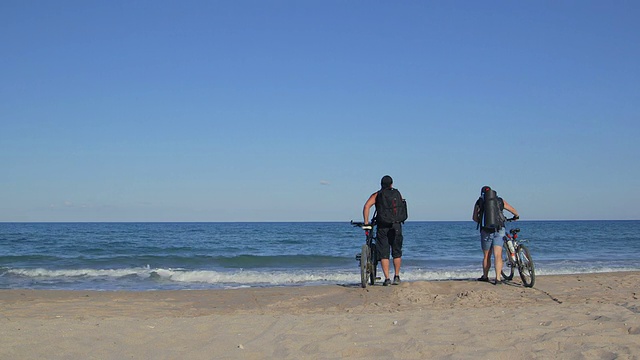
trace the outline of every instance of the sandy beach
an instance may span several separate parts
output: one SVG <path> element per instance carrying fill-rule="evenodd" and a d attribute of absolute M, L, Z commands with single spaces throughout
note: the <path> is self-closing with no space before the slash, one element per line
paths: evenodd
<path fill-rule="evenodd" d="M 640 302 L 638 292 L 640 272 L 615 273 L 548 276 L 538 276 L 535 288 L 524 288 L 518 279 L 509 284 L 495 285 L 469 280 L 421 282 L 405 282 L 398 286 L 360 288 L 357 284 L 310 287 L 288 287 L 224 290 L 126 292 L 11 290 L 0 290 L 0 359 L 380 359 L 640 359 Z"/>

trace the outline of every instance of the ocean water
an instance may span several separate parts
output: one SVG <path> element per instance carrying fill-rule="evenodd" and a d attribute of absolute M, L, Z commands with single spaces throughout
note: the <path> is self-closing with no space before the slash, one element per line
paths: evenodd
<path fill-rule="evenodd" d="M 0 223 L 0 289 L 128 290 L 132 291 L 286 286 L 333 285 L 357 286 L 360 280 L 359 269 L 355 256 L 364 242 L 364 231 L 345 222 L 289 223 Z M 536 266 L 536 275 L 587 273 L 640 270 L 640 221 L 518 221 L 507 226 L 521 228 L 520 239 L 526 239 Z M 407 222 L 404 226 L 404 250 L 402 274 L 403 281 L 462 279 L 471 279 L 480 276 L 482 255 L 475 223 L 467 222 Z"/>

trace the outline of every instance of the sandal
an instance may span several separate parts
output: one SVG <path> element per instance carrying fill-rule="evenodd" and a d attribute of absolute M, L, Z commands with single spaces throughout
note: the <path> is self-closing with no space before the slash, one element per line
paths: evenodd
<path fill-rule="evenodd" d="M 478 281 L 485 282 L 489 282 L 489 278 L 484 276 L 481 276 L 481 277 L 476 280 Z"/>

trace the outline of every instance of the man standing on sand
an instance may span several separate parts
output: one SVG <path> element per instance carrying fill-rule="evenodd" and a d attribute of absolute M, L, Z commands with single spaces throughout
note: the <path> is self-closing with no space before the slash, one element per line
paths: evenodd
<path fill-rule="evenodd" d="M 503 211 L 506 210 L 513 214 L 517 219 L 519 216 L 517 210 L 501 198 L 497 196 L 497 193 L 488 186 L 483 186 L 481 190 L 481 195 L 475 203 L 472 218 L 478 225 L 480 232 L 481 247 L 484 253 L 483 262 L 483 275 L 477 280 L 488 282 L 488 274 L 491 267 L 491 250 L 493 250 L 496 276 L 494 284 L 498 284 L 502 282 L 501 275 L 503 265 L 502 256 L 503 239 L 505 235 L 505 219 Z"/>
<path fill-rule="evenodd" d="M 391 282 L 389 275 L 390 262 L 389 259 L 390 253 L 393 259 L 395 277 L 394 275 L 393 285 L 399 285 L 401 281 L 400 276 L 403 237 L 402 230 L 402 224 L 406 218 L 406 203 L 398 190 L 393 188 L 393 180 L 389 175 L 385 175 L 381 180 L 381 190 L 372 194 L 366 202 L 363 209 L 364 224 L 369 224 L 369 217 L 370 209 L 374 204 L 376 207 L 376 219 L 377 233 L 376 248 L 385 279 L 383 286 L 388 286 Z"/>

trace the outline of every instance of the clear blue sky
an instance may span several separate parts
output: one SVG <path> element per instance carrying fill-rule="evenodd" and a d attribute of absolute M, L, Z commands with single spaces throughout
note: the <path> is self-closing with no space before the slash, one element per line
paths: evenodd
<path fill-rule="evenodd" d="M 492 186 L 527 219 L 640 219 L 640 2 L 634 1 L 68 1 L 0 1 L 0 221 L 347 221 L 361 218 L 363 204 L 387 173 L 408 200 L 410 220 L 468 220 L 482 185 Z"/>

